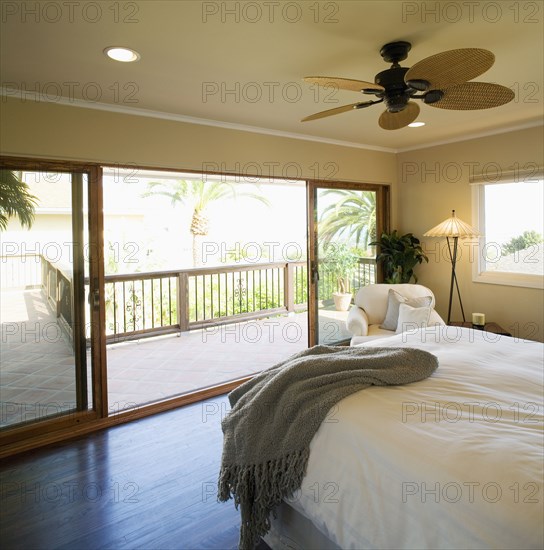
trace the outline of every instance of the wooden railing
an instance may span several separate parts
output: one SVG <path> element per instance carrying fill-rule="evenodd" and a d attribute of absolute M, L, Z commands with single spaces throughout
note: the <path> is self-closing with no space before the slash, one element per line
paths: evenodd
<path fill-rule="evenodd" d="M 42 286 L 45 292 L 46 297 L 53 310 L 56 312 L 57 322 L 70 341 L 73 342 L 73 305 L 72 276 L 71 272 L 57 264 L 53 264 L 42 256 Z"/>
<path fill-rule="evenodd" d="M 362 286 L 366 286 L 377 283 L 377 264 L 375 258 L 359 258 L 354 279 L 353 288 L 356 290 Z"/>
<path fill-rule="evenodd" d="M 257 319 L 284 313 L 301 311 L 307 308 L 307 262 L 277 262 L 275 263 L 235 265 L 153 272 L 107 275 L 105 279 L 106 333 L 108 341 L 128 340 L 148 336 L 180 332 L 223 324 Z M 11 257 L 2 259 L 3 273 L 8 275 L 10 287 L 42 288 L 57 317 L 59 324 L 71 339 L 73 314 L 71 274 L 42 256 L 29 259 Z M 353 294 L 360 286 L 376 283 L 376 263 L 374 259 L 361 258 L 350 282 Z M 325 263 L 320 267 L 319 300 L 332 300 L 332 293 L 339 290 L 337 273 Z"/>
<path fill-rule="evenodd" d="M 364 258 L 360 257 L 353 274 L 349 279 L 349 291 L 354 294 L 361 287 L 376 283 L 376 274 L 377 276 L 376 261 L 374 258 Z M 324 262 L 319 271 L 319 300 L 325 302 L 332 301 L 332 293 L 338 291 L 338 273 L 334 265 Z"/>
<path fill-rule="evenodd" d="M 170 271 L 105 276 L 107 335 L 108 340 L 130 339 L 138 337 L 179 332 L 242 321 L 253 320 L 284 313 L 301 311 L 307 308 L 307 271 L 306 262 L 281 262 L 277 263 L 221 266 Z M 376 283 L 376 263 L 374 259 L 361 258 L 351 280 L 351 287 L 354 292 L 361 286 Z M 337 275 L 324 266 L 320 282 L 320 299 L 332 299 L 332 292 L 339 290 Z"/>
<path fill-rule="evenodd" d="M 58 324 L 70 341 L 72 341 L 73 309 L 72 276 L 70 270 L 58 263 L 53 263 L 41 254 L 10 255 L 0 257 L 0 279 L 2 283 L 2 288 L 19 289 L 42 289 L 51 308 L 56 314 Z"/>
<path fill-rule="evenodd" d="M 4 256 L 0 256 L 0 287 L 6 289 L 24 289 L 41 288 L 42 284 L 42 254 L 8 254 Z"/>
<path fill-rule="evenodd" d="M 263 318 L 271 315 L 303 310 L 307 303 L 306 286 L 306 262 L 283 262 L 277 263 L 225 266 L 105 276 L 106 312 L 107 319 L 106 334 L 111 340 L 184 331 L 220 324 Z"/>

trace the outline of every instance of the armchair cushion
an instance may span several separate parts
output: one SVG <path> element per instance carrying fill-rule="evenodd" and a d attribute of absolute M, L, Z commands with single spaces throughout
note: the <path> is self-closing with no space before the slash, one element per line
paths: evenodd
<path fill-rule="evenodd" d="M 445 325 L 444 321 L 434 309 L 435 299 L 431 290 L 424 286 L 417 284 L 373 284 L 359 289 L 354 298 L 355 305 L 351 308 L 346 322 L 348 330 L 353 334 L 351 345 L 355 345 L 365 341 L 394 335 L 397 328 L 401 303 L 412 306 L 423 306 L 429 308 L 430 313 L 428 317 L 427 326 L 440 325 Z M 386 323 L 385 317 L 389 317 L 388 312 L 390 290 L 394 291 L 397 296 L 401 296 L 405 301 L 397 300 L 396 314 L 392 310 L 391 315 L 395 323 L 393 330 L 388 330 L 381 327 Z"/>
<path fill-rule="evenodd" d="M 431 290 L 424 286 L 417 284 L 374 284 L 362 287 L 357 292 L 354 300 L 355 304 L 364 310 L 367 316 L 369 325 L 378 324 L 383 324 L 387 311 L 389 290 L 393 289 L 399 294 L 408 299 L 418 298 L 424 296 L 431 296 L 431 300 L 430 307 L 434 308 L 435 304 L 434 296 Z"/>
<path fill-rule="evenodd" d="M 428 323 L 428 326 L 441 325 L 446 325 L 445 321 L 443 320 L 436 310 L 432 309 Z"/>
<path fill-rule="evenodd" d="M 359 336 L 364 336 L 368 334 L 368 318 L 364 310 L 356 306 L 352 306 L 348 314 L 346 321 L 346 326 L 349 331 L 353 334 Z"/>
<path fill-rule="evenodd" d="M 396 329 L 396 333 L 400 333 L 410 329 L 427 327 L 431 311 L 431 307 L 413 307 L 405 303 L 401 303 L 399 309 L 398 325 Z"/>
<path fill-rule="evenodd" d="M 380 326 L 380 328 L 392 331 L 396 331 L 399 318 L 400 306 L 402 304 L 406 304 L 414 308 L 427 307 L 431 305 L 432 299 L 430 295 L 410 299 L 403 296 L 391 288 L 390 287 L 388 294 L 388 299 L 387 310 L 384 321 Z"/>

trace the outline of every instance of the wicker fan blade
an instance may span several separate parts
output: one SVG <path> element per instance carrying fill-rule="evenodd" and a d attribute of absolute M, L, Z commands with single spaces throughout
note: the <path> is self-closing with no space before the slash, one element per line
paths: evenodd
<path fill-rule="evenodd" d="M 515 96 L 514 92 L 509 88 L 496 84 L 481 82 L 467 82 L 462 84 L 450 87 L 445 90 L 443 98 L 436 102 L 429 104 L 430 106 L 445 109 L 456 110 L 474 110 L 492 108 L 505 104 L 511 101 Z"/>
<path fill-rule="evenodd" d="M 377 92 L 384 91 L 384 87 L 380 85 L 364 81 L 336 77 L 316 76 L 310 76 L 303 79 L 307 82 L 317 84 L 321 86 L 327 86 L 336 87 L 340 89 L 358 92 L 365 90 L 372 90 Z"/>
<path fill-rule="evenodd" d="M 410 101 L 405 109 L 399 112 L 394 112 L 384 111 L 379 118 L 379 124 L 381 128 L 388 130 L 393 130 L 405 127 L 416 119 L 420 111 L 419 105 L 414 102 Z"/>
<path fill-rule="evenodd" d="M 364 108 L 379 102 L 380 101 L 371 101 L 367 102 L 360 102 L 343 106 L 320 112 L 307 116 L 300 121 L 303 122 L 322 118 L 338 114 L 352 110 Z"/>
<path fill-rule="evenodd" d="M 493 65 L 495 58 L 493 53 L 484 49 L 467 48 L 446 51 L 426 58 L 412 66 L 405 75 L 405 82 L 422 80 L 430 83 L 427 89 L 438 89 L 443 90 L 451 86 L 463 83 L 473 79 L 487 71 Z"/>

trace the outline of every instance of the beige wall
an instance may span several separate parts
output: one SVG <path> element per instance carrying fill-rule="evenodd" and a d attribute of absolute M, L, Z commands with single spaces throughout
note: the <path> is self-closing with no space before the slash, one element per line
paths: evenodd
<path fill-rule="evenodd" d="M 472 189 L 469 183 L 470 170 L 477 172 L 490 172 L 497 169 L 505 172 L 530 163 L 543 166 L 544 145 L 542 127 L 528 129 L 398 154 L 397 159 L 398 168 L 399 206 L 398 227 L 401 232 L 411 232 L 421 239 L 429 254 L 429 264 L 424 264 L 417 269 L 420 282 L 432 288 L 436 295 L 438 312 L 446 319 L 447 313 L 451 265 L 447 260 L 446 242 L 435 239 L 424 239 L 422 234 L 450 216 L 453 208 L 461 219 L 472 224 Z M 488 320 L 496 322 L 522 336 L 543 340 L 543 290 L 472 282 L 472 265 L 469 253 L 465 253 L 458 264 L 457 273 L 466 316 L 469 321 L 471 312 L 484 312 Z M 461 319 L 458 303 L 455 298 L 452 319 Z M 537 333 L 532 332 L 536 323 Z M 463 252 L 469 252 L 464 244 Z"/>
<path fill-rule="evenodd" d="M 421 237 L 424 232 L 449 216 L 454 207 L 462 219 L 471 223 L 472 214 L 467 162 L 477 168 L 495 162 L 506 171 L 517 162 L 521 165 L 531 162 L 543 165 L 542 153 L 544 149 L 542 128 L 535 128 L 426 149 L 395 154 L 177 122 L 59 105 L 4 98 L 0 105 L 0 141 L 3 155 L 39 157 L 198 170 L 215 166 L 221 171 L 255 172 L 255 163 L 265 176 L 272 163 L 277 163 L 274 174 L 282 176 L 282 170 L 295 166 L 301 178 L 316 178 L 316 162 L 322 179 L 327 177 L 327 162 L 338 168 L 333 178 L 337 180 L 392 184 L 392 227 Z M 538 339 L 543 340 L 543 305 L 542 290 L 472 283 L 471 265 L 464 256 L 459 263 L 459 280 L 466 312 L 480 311 L 506 328 L 518 323 L 521 337 L 528 335 L 528 323 L 538 323 Z M 450 267 L 447 260 L 435 257 L 418 269 L 420 282 L 431 287 L 436 294 L 439 312 L 446 317 Z M 431 249 L 438 243 L 430 240 L 424 244 Z"/>
<path fill-rule="evenodd" d="M 252 175 L 259 174 L 280 176 L 348 181 L 392 184 L 392 217 L 396 222 L 396 166 L 394 153 L 375 151 L 193 124 L 47 103 L 3 98 L 0 104 L 0 141 L 2 155 L 28 156 L 179 169 L 237 172 Z"/>

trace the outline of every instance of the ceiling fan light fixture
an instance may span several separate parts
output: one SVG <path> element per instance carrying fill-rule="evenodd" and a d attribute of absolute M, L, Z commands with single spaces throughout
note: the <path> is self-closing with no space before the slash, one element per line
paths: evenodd
<path fill-rule="evenodd" d="M 413 122 L 409 124 L 408 125 L 408 126 L 413 128 L 425 126 L 425 122 Z"/>
<path fill-rule="evenodd" d="M 123 47 L 116 46 L 112 46 L 104 49 L 104 54 L 111 59 L 121 62 L 133 62 L 137 61 L 142 57 L 139 53 L 132 49 Z"/>

